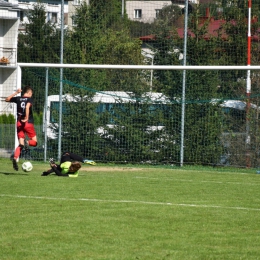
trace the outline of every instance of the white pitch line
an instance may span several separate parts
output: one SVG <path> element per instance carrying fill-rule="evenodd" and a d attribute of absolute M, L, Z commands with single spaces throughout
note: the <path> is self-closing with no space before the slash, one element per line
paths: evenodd
<path fill-rule="evenodd" d="M 0 197 L 22 198 L 27 199 L 36 199 L 49 200 L 70 201 L 86 201 L 91 202 L 112 203 L 126 203 L 139 204 L 160 205 L 167 206 L 186 207 L 207 208 L 213 208 L 226 209 L 239 210 L 256 211 L 260 211 L 260 208 L 256 208 L 236 207 L 232 207 L 213 205 L 209 205 L 189 204 L 181 203 L 161 202 L 138 201 L 128 200 L 106 200 L 100 199 L 80 198 L 75 199 L 71 198 L 64 198 L 46 197 L 34 196 L 16 195 L 0 194 Z"/>
<path fill-rule="evenodd" d="M 166 178 L 149 177 L 144 177 L 136 176 L 133 178 L 140 179 L 156 180 L 165 181 L 172 181 L 177 182 L 175 181 L 184 182 L 202 183 L 208 183 L 225 184 L 230 184 L 243 185 L 260 186 L 260 183 L 255 183 L 257 182 L 251 183 L 236 182 L 226 181 L 227 182 L 219 181 L 210 180 L 206 181 L 202 180 L 182 179 Z"/>

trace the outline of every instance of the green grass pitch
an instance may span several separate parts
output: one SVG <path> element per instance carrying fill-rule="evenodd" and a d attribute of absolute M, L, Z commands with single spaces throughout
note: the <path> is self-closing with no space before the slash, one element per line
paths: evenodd
<path fill-rule="evenodd" d="M 11 161 L 6 159 L 0 159 L 1 168 L 0 173 L 0 260 L 39 260 L 43 259 L 80 260 L 97 260 L 101 259 L 120 260 L 140 259 L 145 260 L 179 259 L 183 260 L 194 259 L 260 259 L 260 174 L 256 174 L 256 170 L 217 168 L 189 167 L 178 168 L 174 167 L 142 167 L 98 165 L 94 166 L 83 166 L 78 178 L 63 178 L 52 175 L 45 177 L 40 176 L 43 171 L 49 168 L 47 163 L 33 162 L 34 169 L 28 173 L 13 170 Z"/>

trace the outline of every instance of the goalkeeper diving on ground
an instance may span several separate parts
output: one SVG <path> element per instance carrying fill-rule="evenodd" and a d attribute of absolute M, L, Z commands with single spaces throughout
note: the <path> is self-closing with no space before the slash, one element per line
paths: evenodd
<path fill-rule="evenodd" d="M 53 173 L 60 177 L 78 177 L 78 173 L 80 168 L 81 168 L 81 163 L 93 165 L 97 165 L 96 164 L 93 160 L 85 159 L 82 157 L 76 154 L 69 152 L 64 152 L 61 157 L 60 162 L 60 164 L 56 164 L 54 160 L 50 157 L 49 161 L 51 168 L 52 169 L 46 170 L 48 171 L 43 172 L 41 176 L 47 176 Z"/>

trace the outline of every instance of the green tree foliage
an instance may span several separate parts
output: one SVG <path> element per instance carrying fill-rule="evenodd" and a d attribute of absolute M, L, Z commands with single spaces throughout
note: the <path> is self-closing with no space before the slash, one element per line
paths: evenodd
<path fill-rule="evenodd" d="M 12 114 L 3 114 L 1 115 L 0 116 L 0 124 L 15 124 L 16 121 L 14 115 Z M 34 113 L 34 122 L 37 126 L 38 125 L 42 124 L 42 113 L 40 114 Z"/>
<path fill-rule="evenodd" d="M 185 162 L 199 163 L 203 162 L 212 163 L 217 161 L 220 157 L 222 148 L 219 144 L 219 140 L 221 132 L 221 117 L 220 115 L 221 111 L 218 106 L 210 104 L 211 100 L 218 97 L 217 88 L 219 81 L 218 74 L 213 71 L 186 71 L 186 84 L 185 125 L 185 149 L 184 158 Z M 180 146 L 181 116 L 182 102 L 175 102 L 182 99 L 182 87 L 183 73 L 180 71 L 172 71 L 155 71 L 156 84 L 154 87 L 169 96 L 174 104 L 172 110 L 171 120 L 168 121 L 166 129 L 170 129 L 166 136 L 170 136 L 176 132 L 175 139 L 168 143 L 172 150 L 178 150 Z M 217 63 L 219 59 L 215 56 L 216 40 L 213 38 L 206 41 L 203 37 L 207 33 L 208 21 L 201 28 L 199 19 L 201 15 L 200 10 L 194 8 L 193 12 L 189 15 L 190 20 L 189 29 L 195 37 L 189 37 L 187 44 L 187 64 L 192 65 L 205 65 Z M 167 19 L 166 25 L 161 21 L 159 31 L 155 32 L 156 38 L 153 44 L 154 58 L 154 63 L 160 65 L 179 65 L 181 61 L 183 49 L 183 38 L 179 38 L 176 27 L 168 27 L 172 24 Z M 205 85 L 207 89 L 205 92 Z"/>
<path fill-rule="evenodd" d="M 137 65 L 142 63 L 143 58 L 141 54 L 141 42 L 136 39 L 131 39 L 129 35 L 129 31 L 126 29 L 121 29 L 120 31 L 116 31 L 109 29 L 102 35 L 99 42 L 99 46 L 103 51 L 102 60 L 102 64 L 122 64 Z M 103 85 L 107 88 L 102 90 L 128 91 L 137 92 L 141 93 L 148 89 L 146 85 L 141 79 L 142 74 L 138 71 L 134 70 L 106 70 L 106 84 Z"/>
<path fill-rule="evenodd" d="M 149 35 L 153 33 L 154 33 L 154 29 L 155 25 L 152 23 L 153 24 L 142 22 L 129 20 L 128 23 L 128 27 L 130 32 L 131 38 L 139 38 L 141 36 L 145 35 Z"/>
<path fill-rule="evenodd" d="M 33 9 L 27 11 L 27 15 L 29 22 L 22 24 L 25 30 L 24 32 L 20 32 L 18 36 L 18 62 L 39 63 L 59 63 L 60 49 L 60 32 L 56 29 L 56 25 L 50 22 L 46 22 L 46 11 L 43 3 L 37 2 L 39 3 L 34 4 Z M 22 68 L 22 86 L 28 85 L 32 87 L 34 91 L 33 95 L 34 101 L 34 111 L 40 114 L 43 110 L 43 106 L 45 97 L 43 90 L 45 89 L 45 68 L 41 69 L 42 68 Z"/>
<path fill-rule="evenodd" d="M 231 2 L 224 1 L 223 5 L 218 5 L 215 11 L 223 10 L 216 17 L 225 21 L 219 29 L 218 36 L 203 42 L 200 40 L 207 30 L 207 26 L 211 24 L 209 19 L 202 27 L 198 27 L 200 14 L 204 10 L 200 7 L 190 16 L 190 27 L 195 35 L 195 37 L 188 40 L 188 61 L 195 65 L 247 65 L 247 46 L 248 14 L 247 1 L 237 1 Z M 203 161 L 210 153 L 214 146 L 206 153 L 204 150 L 211 147 L 210 142 L 208 146 L 203 145 L 209 142 L 209 137 L 214 141 L 214 136 L 221 140 L 220 135 L 221 132 L 226 132 L 233 133 L 235 131 L 246 133 L 246 116 L 250 121 L 251 141 L 255 138 L 258 127 L 253 126 L 257 115 L 253 108 L 245 117 L 245 112 L 241 115 L 234 115 L 231 110 L 227 114 L 223 114 L 213 106 L 213 110 L 209 114 L 208 108 L 203 105 L 194 104 L 191 106 L 187 105 L 186 114 L 188 118 L 193 119 L 185 126 L 185 131 L 190 132 L 191 128 L 194 134 L 187 139 L 186 143 L 190 144 L 191 149 L 186 149 L 185 153 L 190 156 L 189 160 L 195 156 L 199 159 L 199 150 L 203 151 L 204 156 Z M 195 80 L 196 76 L 194 72 L 189 72 L 188 75 L 193 80 L 187 82 L 197 82 L 200 84 L 192 83 L 192 89 L 189 83 L 187 88 L 186 97 L 190 99 L 195 96 L 207 101 L 210 97 L 219 97 L 233 99 L 245 97 L 246 87 L 246 71 L 230 71 L 223 71 L 206 73 L 196 72 L 200 79 L 199 81 Z M 222 114 L 222 122 L 208 119 L 209 122 L 214 122 L 210 131 L 207 130 L 203 136 L 195 135 L 199 132 L 197 127 L 201 125 L 201 114 L 208 118 L 213 118 Z M 241 155 L 245 148 L 245 137 L 238 139 L 241 142 L 236 142 L 236 150 L 239 146 Z M 234 154 L 232 139 L 225 142 L 230 145 L 228 153 Z M 194 108 L 195 106 L 199 107 L 196 113 L 197 117 L 191 117 L 194 113 L 189 107 Z M 256 28 L 260 28 L 258 23 L 254 22 L 252 28 L 253 35 Z M 195 143 L 203 143 L 202 146 L 191 147 Z M 259 12 L 255 6 L 252 17 Z M 256 137 L 254 142 L 255 146 L 259 146 L 259 142 Z M 201 86 L 207 86 L 206 93 Z M 257 44 L 252 44 L 254 50 Z M 193 94 L 194 88 L 198 90 Z M 206 130 L 209 124 L 205 124 Z M 243 159 L 239 158 L 241 164 Z M 216 130 L 218 127 L 221 131 Z M 198 45 L 199 42 L 203 43 Z M 230 137 L 234 135 L 230 134 Z"/>
<path fill-rule="evenodd" d="M 2 120 L 4 124 L 9 124 L 9 120 L 8 115 L 4 114 L 0 117 L 2 117 Z"/>
<path fill-rule="evenodd" d="M 98 64 L 142 64 L 141 47 L 141 41 L 131 38 L 127 23 L 120 15 L 121 5 L 113 4 L 119 1 L 94 1 L 87 5 L 84 1 L 76 11 L 74 18 L 74 29 L 68 33 L 64 47 L 68 50 L 68 56 L 65 51 L 65 59 L 67 63 Z M 92 98 L 97 90 L 102 91 L 130 91 L 135 93 L 140 96 L 146 89 L 147 84 L 143 82 L 142 77 L 138 71 L 123 70 L 86 70 L 75 69 L 71 70 L 64 70 L 64 77 L 69 79 L 75 82 L 79 85 L 88 87 L 96 91 L 86 91 L 81 88 L 74 88 L 66 84 L 63 92 L 72 94 L 77 102 L 67 102 L 66 105 L 72 113 L 67 115 L 63 114 L 63 148 L 71 149 L 74 144 L 77 144 L 76 150 L 82 154 L 100 156 L 100 149 L 101 145 L 109 141 L 96 132 L 98 128 L 106 126 L 106 122 L 102 122 L 96 112 L 97 104 L 92 104 Z M 134 126 L 129 127 L 128 122 L 123 123 L 129 137 Z M 70 142 L 72 137 L 75 142 Z"/>
<path fill-rule="evenodd" d="M 33 113 L 34 119 L 34 125 L 42 125 L 43 123 L 43 113 L 41 112 L 39 113 Z"/>
<path fill-rule="evenodd" d="M 96 24 L 99 24 L 99 28 L 104 31 L 105 31 L 106 28 L 110 28 L 117 27 L 119 23 L 120 25 L 122 18 L 121 20 L 122 1 L 120 0 L 91 0 L 90 3 L 90 8 L 91 10 L 90 17 L 93 22 L 94 20 Z"/>
<path fill-rule="evenodd" d="M 140 50 L 141 46 L 141 41 L 130 38 L 130 34 L 121 17 L 117 25 L 115 19 L 112 26 L 110 21 L 113 20 L 107 13 L 103 21 L 99 22 L 102 16 L 96 14 L 99 12 L 100 7 L 96 2 L 88 6 L 84 1 L 81 6 L 77 8 L 74 20 L 75 25 L 73 31 L 70 32 L 66 42 L 66 49 L 69 50 L 68 55 L 65 54 L 66 63 L 99 64 L 141 64 L 142 59 Z M 94 70 L 85 71 L 73 70 L 72 80 L 84 85 L 95 86 L 91 88 L 99 90 L 121 90 L 122 88 L 125 90 L 129 89 L 133 90 L 133 86 L 139 89 L 140 83 L 137 85 L 138 72 L 134 71 L 126 71 L 122 73 L 122 71 Z M 117 11 L 111 13 L 112 17 Z M 114 29 L 116 26 L 117 30 Z"/>
<path fill-rule="evenodd" d="M 162 162 L 165 160 L 169 161 L 172 155 L 172 150 L 168 148 L 173 135 L 172 134 L 167 136 L 163 129 L 166 124 L 166 119 L 165 114 L 169 113 L 170 104 L 166 109 L 165 104 L 157 104 L 148 99 L 138 97 L 132 94 L 132 99 L 127 103 L 122 103 L 119 99 L 117 103 L 111 106 L 110 110 L 103 113 L 100 119 L 102 122 L 106 122 L 101 136 L 103 139 L 102 145 L 103 149 L 103 159 L 109 160 L 113 158 L 119 162 L 123 162 L 127 161 L 134 162 Z"/>
<path fill-rule="evenodd" d="M 98 137 L 95 132 L 99 123 L 98 118 L 96 112 L 96 105 L 90 102 L 90 95 L 83 97 L 78 97 L 74 96 L 75 102 L 71 102 L 65 101 L 63 105 L 66 110 L 63 110 L 62 139 L 62 151 L 73 151 L 76 153 L 95 158 L 94 156 L 94 152 L 97 148 L 97 139 Z M 54 125 L 54 130 L 58 133 L 59 129 L 59 124 Z M 58 112 L 54 117 L 56 122 L 58 122 L 59 116 Z"/>
<path fill-rule="evenodd" d="M 15 119 L 13 115 L 11 114 L 9 114 L 8 117 L 9 124 L 14 124 L 15 123 Z"/>
<path fill-rule="evenodd" d="M 171 35 L 167 29 L 163 25 L 156 36 L 156 41 L 153 45 L 152 49 L 154 53 L 154 65 L 180 65 L 180 59 L 179 61 L 180 53 L 176 34 Z M 162 92 L 166 94 L 171 97 L 175 97 L 181 94 L 181 82 L 180 80 L 181 74 L 179 71 L 169 70 L 171 71 L 159 70 L 155 70 L 154 73 L 154 79 L 153 90 L 158 92 Z"/>
<path fill-rule="evenodd" d="M 147 47 L 150 47 L 153 53 L 153 65 L 180 65 L 180 48 L 176 28 L 172 26 L 178 20 L 180 16 L 181 10 L 178 6 L 169 6 L 163 8 L 159 14 L 158 18 L 154 21 L 154 29 L 153 33 L 155 36 L 155 40 L 149 43 Z M 181 84 L 180 77 L 181 75 L 179 71 L 175 71 L 173 70 L 169 71 L 163 70 L 155 70 L 153 73 L 153 83 L 152 90 L 158 92 L 162 92 L 171 98 L 178 96 L 181 92 Z"/>
<path fill-rule="evenodd" d="M 219 37 L 216 41 L 215 55 L 217 54 L 216 58 L 218 61 L 217 65 L 247 65 L 248 57 L 247 53 L 248 29 L 248 1 L 241 0 L 243 1 L 234 1 L 230 2 L 226 1 L 219 1 L 212 13 L 215 14 L 218 19 L 222 19 L 226 23 L 223 23 L 219 30 Z M 223 97 L 233 97 L 235 96 L 239 98 L 245 95 L 245 87 L 246 71 L 232 71 L 220 71 L 219 74 L 221 81 L 219 92 Z M 252 30 L 251 34 L 254 35 L 259 25 L 256 18 L 259 13 L 259 5 L 252 0 Z M 259 45 L 252 42 L 252 57 L 256 56 L 255 55 L 253 46 Z"/>
<path fill-rule="evenodd" d="M 159 11 L 159 12 L 157 17 L 155 21 L 155 24 L 161 25 L 164 24 L 164 26 L 171 27 L 177 27 L 181 25 L 183 25 L 183 20 L 180 19 L 182 15 L 183 11 L 183 9 L 176 5 L 169 5 L 164 7 Z"/>
<path fill-rule="evenodd" d="M 60 45 L 59 47 L 60 39 L 59 34 L 56 29 L 56 25 L 49 22 L 46 23 L 46 12 L 43 3 L 35 3 L 33 9 L 27 11 L 27 15 L 29 22 L 23 24 L 25 31 L 20 33 L 19 32 L 18 50 L 18 62 L 37 62 L 44 63 L 59 62 Z"/>
<path fill-rule="evenodd" d="M 11 114 L 6 115 L 8 114 L 3 114 L 1 115 L 0 116 L 0 124 L 15 124 L 15 119 L 13 115 Z"/>

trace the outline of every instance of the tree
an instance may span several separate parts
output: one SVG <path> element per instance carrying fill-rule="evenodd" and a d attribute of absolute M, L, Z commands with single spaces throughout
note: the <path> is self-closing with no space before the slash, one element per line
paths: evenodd
<path fill-rule="evenodd" d="M 113 21 L 112 17 L 118 12 L 113 9 L 110 14 L 106 9 L 110 9 L 111 1 L 102 1 L 106 5 L 101 7 L 101 1 L 96 2 L 91 2 L 88 6 L 84 1 L 76 11 L 74 18 L 74 27 L 72 31 L 68 32 L 65 44 L 65 49 L 69 51 L 65 53 L 64 60 L 68 63 L 97 64 L 141 64 L 142 60 L 141 51 L 141 41 L 130 38 L 130 33 L 124 20 L 121 16 Z M 71 93 L 78 102 L 68 102 L 70 114 L 63 117 L 63 139 L 64 149 L 71 149 L 74 144 L 77 144 L 76 151 L 80 149 L 82 154 L 93 155 L 97 156 L 100 146 L 108 143 L 106 138 L 102 138 L 97 132 L 98 128 L 106 126 L 107 122 L 102 122 L 96 112 L 97 104 L 93 104 L 92 99 L 96 91 L 102 91 L 106 90 L 115 91 L 130 91 L 139 96 L 146 90 L 147 84 L 143 82 L 141 75 L 138 71 L 108 70 L 94 70 L 66 69 L 64 72 L 64 78 L 69 79 L 69 81 L 88 88 L 90 91 L 79 88 L 75 88 L 71 85 L 64 86 L 64 93 Z M 128 136 L 130 136 L 130 125 L 125 120 L 122 124 L 128 132 Z M 82 113 L 85 115 L 78 118 L 78 113 Z M 70 142 L 72 135 L 74 142 Z"/>
<path fill-rule="evenodd" d="M 56 25 L 50 22 L 46 22 L 46 12 L 43 3 L 35 3 L 32 10 L 28 10 L 27 16 L 29 21 L 23 24 L 25 31 L 19 33 L 18 40 L 18 62 L 39 63 L 59 63 L 60 59 L 60 32 L 57 30 Z M 38 101 L 34 105 L 34 112 L 41 113 L 43 109 L 42 105 L 44 102 L 44 98 L 43 91 L 45 84 L 45 77 L 41 75 L 45 75 L 45 69 L 37 68 L 23 68 L 22 86 L 31 85 L 34 91 L 34 99 Z"/>
<path fill-rule="evenodd" d="M 129 20 L 128 22 L 127 22 L 130 33 L 131 38 L 138 38 L 143 35 L 149 35 L 153 33 L 154 31 L 155 24 L 153 22 L 152 24 L 143 22 Z"/>
<path fill-rule="evenodd" d="M 180 49 L 179 42 L 175 25 L 176 23 L 177 25 L 181 14 L 181 9 L 177 6 L 171 5 L 165 7 L 159 12 L 159 16 L 154 22 L 154 29 L 153 33 L 155 37 L 154 41 L 150 43 L 150 47 L 153 53 L 153 65 L 180 65 L 181 61 L 180 60 Z M 175 71 L 155 70 L 153 79 L 153 91 L 162 92 L 166 94 L 170 97 L 174 97 L 178 96 L 181 92 L 180 71 Z"/>
<path fill-rule="evenodd" d="M 74 26 L 73 31 L 69 32 L 65 43 L 68 55 L 65 54 L 65 59 L 67 63 L 98 64 L 142 64 L 141 47 L 141 41 L 131 38 L 128 28 L 128 23 L 120 16 L 111 23 L 112 19 L 118 12 L 113 9 L 112 14 L 106 14 L 105 18 L 102 20 L 101 12 L 99 3 L 93 2 L 88 6 L 84 1 L 81 6 L 76 9 L 76 13 L 74 19 Z M 71 70 L 72 73 L 66 75 L 70 76 L 70 80 L 78 83 L 84 85 L 94 86 L 95 90 L 137 90 L 144 89 L 145 84 L 142 82 L 141 77 L 137 71 L 109 70 Z M 111 1 L 106 2 L 105 6 L 111 5 Z"/>
<path fill-rule="evenodd" d="M 118 24 L 122 22 L 121 12 L 122 8 L 122 1 L 120 0 L 90 0 L 90 7 L 91 11 L 90 16 L 92 21 L 95 21 L 96 24 L 99 24 L 100 28 L 100 30 L 105 31 L 107 27 L 108 28 L 116 28 Z M 123 17 L 123 21 L 124 19 L 126 17 Z"/>
<path fill-rule="evenodd" d="M 179 27 L 177 26 L 183 25 L 183 20 L 180 19 L 182 16 L 183 11 L 182 10 L 179 6 L 175 5 L 170 5 L 163 7 L 159 12 L 158 16 L 155 21 L 155 24 L 161 25 L 163 22 L 164 26 L 173 27 Z"/>
<path fill-rule="evenodd" d="M 25 27 L 25 32 L 19 32 L 18 49 L 18 62 L 35 62 L 46 63 L 57 62 L 59 61 L 60 45 L 60 37 L 55 25 L 50 22 L 46 22 L 46 12 L 43 4 L 39 3 L 35 3 L 32 10 L 27 11 L 28 21 L 29 22 L 22 25 Z"/>
<path fill-rule="evenodd" d="M 186 86 L 185 141 L 185 162 L 201 163 L 203 162 L 212 163 L 217 161 L 220 157 L 222 149 L 219 139 L 221 134 L 221 110 L 217 105 L 211 104 L 211 100 L 218 97 L 217 88 L 219 81 L 218 75 L 213 71 L 186 71 Z M 181 71 L 154 71 L 157 84 L 156 86 L 172 100 L 171 115 L 170 119 L 167 123 L 166 132 L 166 136 L 175 136 L 167 146 L 171 145 L 171 151 L 176 151 L 175 157 L 178 162 L 177 150 L 180 148 L 181 116 L 182 102 L 180 102 L 182 98 L 182 83 L 183 75 Z M 217 46 L 217 41 L 213 38 L 206 41 L 203 36 L 207 33 L 208 21 L 202 27 L 200 24 L 200 10 L 195 8 L 189 16 L 189 30 L 193 32 L 194 37 L 188 37 L 187 50 L 187 63 L 190 65 L 205 65 L 217 63 L 218 61 L 215 50 Z M 155 43 L 153 43 L 154 59 L 154 63 L 159 65 L 173 65 L 180 64 L 180 58 L 183 51 L 183 38 L 180 38 L 177 33 L 177 28 L 164 26 L 163 22 L 161 22 L 162 29 L 155 33 Z"/>

